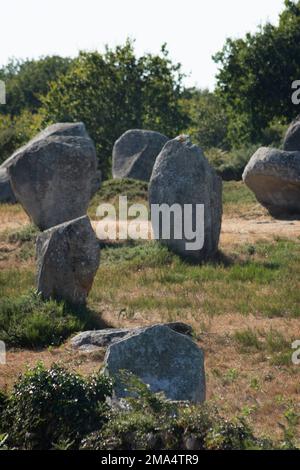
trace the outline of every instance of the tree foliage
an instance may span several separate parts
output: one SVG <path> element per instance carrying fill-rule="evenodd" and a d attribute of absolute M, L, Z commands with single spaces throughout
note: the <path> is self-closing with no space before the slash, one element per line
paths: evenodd
<path fill-rule="evenodd" d="M 128 41 L 124 46 L 118 46 L 114 50 L 107 48 L 103 54 L 96 52 L 81 52 L 67 73 L 51 84 L 49 93 L 42 99 L 43 103 L 42 113 L 44 125 L 59 121 L 84 121 L 88 131 L 95 142 L 101 170 L 106 178 L 109 174 L 112 148 L 115 141 L 123 132 L 131 128 L 147 128 L 159 131 L 173 138 L 188 125 L 188 118 L 180 106 L 180 99 L 182 92 L 182 77 L 180 65 L 172 63 L 164 45 L 160 56 L 147 54 L 137 58 L 132 43 Z"/>
<path fill-rule="evenodd" d="M 191 121 L 190 126 L 187 132 L 191 137 L 194 142 L 204 149 L 215 148 L 227 148 L 227 117 L 220 98 L 215 94 L 206 89 L 203 90 L 195 88 L 185 90 L 185 98 L 183 99 L 183 103 L 189 115 Z"/>
<path fill-rule="evenodd" d="M 293 104 L 291 98 L 292 92 L 291 85 L 293 81 L 300 78 L 300 1 L 285 0 L 285 8 L 280 16 L 278 27 L 268 23 L 253 34 L 248 33 L 244 39 L 227 39 L 224 48 L 214 58 L 219 67 L 217 78 L 217 91 L 226 109 L 229 121 L 228 130 L 228 136 L 232 145 L 239 146 L 246 142 L 259 142 L 268 143 L 268 127 L 274 128 L 279 125 L 279 134 L 281 131 L 280 124 L 285 124 L 294 118 L 299 112 L 298 107 Z"/>
<path fill-rule="evenodd" d="M 23 61 L 13 59 L 8 62 L 8 64 L 0 69 L 0 80 L 4 80 L 6 87 L 6 105 L 0 107 L 1 114 L 5 114 L 14 117 L 25 111 L 33 113 L 37 112 L 41 104 L 40 97 L 48 92 L 50 87 L 50 83 L 58 78 L 59 75 L 66 73 L 71 63 L 71 59 L 57 56 L 48 56 L 35 60 L 27 60 Z"/>

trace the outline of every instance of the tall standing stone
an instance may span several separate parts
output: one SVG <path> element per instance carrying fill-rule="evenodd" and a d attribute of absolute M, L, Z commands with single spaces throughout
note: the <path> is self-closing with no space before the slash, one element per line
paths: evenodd
<path fill-rule="evenodd" d="M 221 226 L 222 210 L 222 181 L 208 162 L 200 148 L 192 144 L 187 136 L 179 136 L 166 144 L 156 160 L 149 185 L 149 199 L 154 236 L 176 253 L 197 262 L 213 257 L 217 251 Z M 170 219 L 164 215 L 160 220 L 154 217 L 158 206 L 165 205 L 167 211 L 176 208 L 174 217 L 171 213 Z M 198 239 L 202 236 L 203 242 L 202 247 L 192 239 L 188 229 L 194 231 Z M 170 236 L 165 238 L 162 230 L 164 225 L 170 227 Z M 204 215 L 201 211 L 200 207 L 204 209 Z M 179 229 L 179 234 L 175 232 Z"/>
<path fill-rule="evenodd" d="M 54 298 L 60 300 L 64 300 L 74 304 L 84 304 L 88 294 L 92 286 L 93 281 L 99 265 L 100 257 L 100 250 L 99 243 L 97 239 L 87 216 L 83 216 L 74 220 L 61 224 L 43 232 L 38 236 L 36 248 L 37 252 L 37 289 L 45 299 Z"/>

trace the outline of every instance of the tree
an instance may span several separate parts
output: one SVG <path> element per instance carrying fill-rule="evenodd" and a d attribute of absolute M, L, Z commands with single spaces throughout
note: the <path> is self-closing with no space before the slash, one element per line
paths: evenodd
<path fill-rule="evenodd" d="M 35 60 L 28 60 L 22 61 L 13 59 L 8 62 L 8 64 L 0 69 L 0 80 L 4 80 L 6 87 L 6 94 L 7 102 L 5 106 L 1 106 L 0 110 L 1 114 L 11 115 L 13 117 L 19 115 L 25 110 L 33 113 L 37 112 L 41 104 L 40 96 L 46 94 L 49 90 L 51 82 L 56 80 L 60 75 L 66 73 L 72 61 L 71 59 L 57 56 L 48 56 Z"/>
<path fill-rule="evenodd" d="M 262 27 L 254 34 L 247 34 L 245 38 L 236 40 L 228 39 L 222 51 L 215 55 L 214 59 L 220 68 L 217 77 L 217 92 L 224 105 L 229 118 L 228 137 L 232 145 L 237 146 L 249 142 L 259 142 L 267 143 L 268 128 L 288 123 L 299 113 L 299 109 L 292 102 L 291 98 L 292 92 L 291 85 L 294 80 L 300 79 L 300 1 L 294 2 L 285 0 L 285 8 L 280 17 L 278 26 L 274 26 L 269 23 Z"/>
<path fill-rule="evenodd" d="M 201 90 L 194 88 L 185 90 L 183 104 L 189 114 L 191 122 L 187 133 L 190 135 L 194 142 L 204 149 L 208 149 L 213 147 L 227 149 L 227 144 L 226 140 L 227 132 L 227 117 L 219 97 L 214 93 L 209 92 L 207 89 Z"/>
<path fill-rule="evenodd" d="M 126 130 L 132 128 L 148 128 L 162 132 L 171 137 L 175 136 L 188 125 L 188 118 L 180 106 L 180 98 L 182 94 L 182 76 L 180 66 L 172 64 L 164 45 L 160 56 L 147 54 L 137 59 L 135 55 L 132 43 L 128 40 L 124 46 L 118 46 L 114 50 L 106 48 L 105 53 L 93 52 L 81 52 L 66 75 L 61 76 L 51 84 L 49 93 L 42 99 L 43 105 L 41 112 L 44 125 L 59 121 L 83 121 L 95 143 L 99 160 L 99 164 L 104 177 L 108 177 L 110 173 L 112 147 L 116 139 Z"/>

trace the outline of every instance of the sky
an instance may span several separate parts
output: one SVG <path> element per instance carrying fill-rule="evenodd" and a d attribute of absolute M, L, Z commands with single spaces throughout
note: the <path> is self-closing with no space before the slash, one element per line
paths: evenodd
<path fill-rule="evenodd" d="M 0 4 L 0 65 L 6 64 L 9 58 L 35 58 L 46 55 L 58 54 L 64 56 L 76 56 L 79 50 L 96 50 L 103 51 L 105 43 L 112 47 L 124 43 L 127 37 L 135 40 L 135 48 L 138 55 L 149 52 L 158 53 L 163 43 L 167 43 L 172 61 L 181 63 L 184 71 L 188 76 L 185 80 L 186 85 L 214 89 L 217 68 L 212 59 L 212 55 L 221 50 L 227 37 L 242 37 L 248 32 L 255 32 L 258 25 L 269 21 L 276 25 L 278 16 L 283 7 L 285 0 L 118 0 L 2 0 Z"/>

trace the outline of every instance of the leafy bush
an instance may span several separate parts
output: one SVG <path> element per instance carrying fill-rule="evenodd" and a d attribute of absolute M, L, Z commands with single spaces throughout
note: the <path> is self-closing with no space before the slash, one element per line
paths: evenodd
<path fill-rule="evenodd" d="M 236 180 L 241 180 L 244 169 L 252 155 L 253 155 L 259 146 L 260 145 L 255 144 L 253 145 L 247 145 L 243 147 L 229 151 L 227 151 L 217 148 L 212 148 L 206 151 L 205 153 L 208 159 L 217 172 L 225 181 Z"/>
<path fill-rule="evenodd" d="M 145 449 L 149 450 L 162 449 L 185 449 L 189 450 L 208 449 L 248 449 L 255 448 L 259 449 L 272 446 L 271 442 L 256 438 L 251 430 L 243 420 L 228 421 L 220 417 L 214 408 L 204 405 L 189 405 L 185 403 L 177 403 L 168 401 L 160 394 L 154 395 L 140 380 L 128 373 L 124 373 L 123 380 L 130 392 L 134 394 L 134 398 L 128 398 L 124 401 L 128 404 L 121 410 L 117 409 L 111 413 L 110 420 L 99 430 L 82 439 L 81 449 L 113 450 L 132 450 Z"/>
<path fill-rule="evenodd" d="M 68 371 L 55 363 L 49 370 L 40 364 L 29 370 L 19 379 L 7 401 L 6 408 L 2 415 L 3 427 L 9 435 L 9 445 L 27 449 L 48 449 L 63 444 L 69 447 L 76 446 L 85 434 L 101 427 L 107 419 L 107 411 L 106 398 L 110 396 L 112 391 L 110 379 L 99 373 L 91 376 L 87 379 Z"/>
<path fill-rule="evenodd" d="M 102 203 L 110 203 L 115 205 L 117 215 L 118 214 L 119 196 L 127 196 L 128 205 L 139 202 L 148 204 L 148 183 L 146 182 L 133 179 L 109 179 L 111 180 L 104 181 L 101 187 L 92 200 L 89 209 L 89 215 L 95 219 L 97 207 Z"/>
<path fill-rule="evenodd" d="M 28 347 L 42 347 L 52 345 L 59 345 L 68 337 L 72 334 L 80 330 L 97 328 L 99 325 L 99 320 L 90 310 L 83 308 L 76 310 L 62 302 L 58 302 L 53 300 L 43 301 L 39 294 L 33 292 L 14 299 L 6 298 L 0 300 L 0 339 L 6 342 L 7 346 Z"/>
<path fill-rule="evenodd" d="M 2 413 L 5 407 L 7 398 L 6 394 L 2 391 L 0 389 L 0 416 L 1 418 L 1 413 Z M 0 421 L 0 426 L 1 426 L 1 419 Z M 0 431 L 1 431 L 1 427 L 0 427 Z"/>
<path fill-rule="evenodd" d="M 215 450 L 274 449 L 275 445 L 270 439 L 256 437 L 244 418 L 225 419 L 219 415 L 215 408 L 209 404 L 193 405 L 187 402 L 173 402 L 166 399 L 163 394 L 153 394 L 146 385 L 129 372 L 123 371 L 122 378 L 131 396 L 116 404 L 108 399 L 112 396 L 112 383 L 104 374 L 98 373 L 86 378 L 68 371 L 57 363 L 47 370 L 41 363 L 21 376 L 8 397 L 0 394 L 0 448 L 35 449 L 136 450 L 140 449 L 151 450 L 167 449 L 200 450 L 204 449 Z M 285 414 L 287 426 L 282 425 L 283 440 L 276 444 L 277 449 L 296 449 L 295 438 L 295 430 L 299 420 L 299 414 L 291 407 Z"/>
<path fill-rule="evenodd" d="M 20 116 L 12 117 L 0 114 L 0 164 L 4 162 L 7 158 L 11 156 L 13 152 L 28 141 L 36 132 L 36 130 L 39 126 L 39 115 L 34 115 L 27 111 L 24 111 Z"/>

